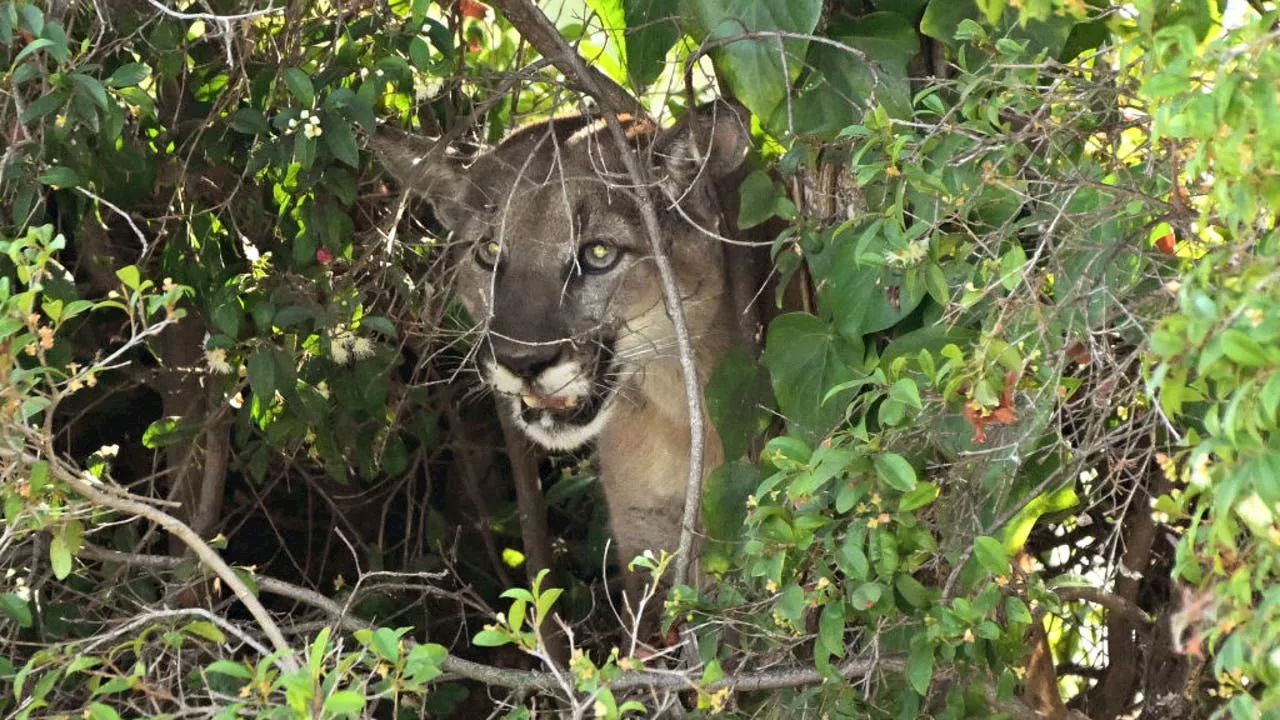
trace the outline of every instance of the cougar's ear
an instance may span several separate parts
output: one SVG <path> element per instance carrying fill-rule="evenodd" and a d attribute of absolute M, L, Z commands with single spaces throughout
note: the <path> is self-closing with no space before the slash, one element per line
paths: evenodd
<path fill-rule="evenodd" d="M 403 188 L 424 198 L 432 204 L 436 217 L 447 227 L 453 227 L 468 210 L 467 200 L 470 187 L 462 159 L 452 154 L 433 139 L 415 135 L 393 128 L 381 127 L 369 138 L 370 146 L 378 160 Z"/>
<path fill-rule="evenodd" d="M 653 147 L 655 165 L 667 178 L 663 189 L 673 197 L 679 197 L 695 186 L 707 183 L 716 183 L 731 175 L 740 168 L 750 147 L 750 113 L 743 106 L 727 101 L 714 101 L 693 109 L 672 128 L 662 133 L 656 140 Z"/>

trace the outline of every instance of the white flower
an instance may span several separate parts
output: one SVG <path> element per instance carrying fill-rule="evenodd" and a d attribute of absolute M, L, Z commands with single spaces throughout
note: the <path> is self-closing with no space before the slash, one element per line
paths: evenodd
<path fill-rule="evenodd" d="M 331 352 L 332 358 L 338 365 L 346 364 L 350 358 L 350 354 L 347 345 L 350 341 L 350 337 L 334 337 L 331 343 Z"/>
<path fill-rule="evenodd" d="M 225 349 L 219 348 L 214 348 L 205 350 L 206 362 L 210 371 L 215 374 L 229 374 L 234 371 L 227 359 Z"/>
<path fill-rule="evenodd" d="M 372 342 L 366 338 L 360 337 L 351 340 L 351 350 L 357 359 L 362 359 L 372 356 L 374 352 L 374 346 Z"/>
<path fill-rule="evenodd" d="M 310 116 L 310 112 L 309 111 L 305 109 L 301 111 L 300 116 L 301 119 L 305 120 Z"/>

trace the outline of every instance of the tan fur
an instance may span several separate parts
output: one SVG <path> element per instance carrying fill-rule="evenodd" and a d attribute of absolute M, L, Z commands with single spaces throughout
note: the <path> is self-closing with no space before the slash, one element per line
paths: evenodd
<path fill-rule="evenodd" d="M 690 454 L 689 419 L 674 330 L 663 303 L 661 281 L 618 148 L 603 125 L 569 117 L 522 130 L 466 167 L 425 141 L 382 132 L 372 142 L 384 164 L 406 185 L 427 197 L 457 242 L 458 294 L 474 318 L 486 327 L 478 361 L 521 427 L 535 440 L 556 450 L 595 439 L 612 528 L 623 565 L 646 550 L 675 550 L 680 535 Z M 632 139 L 653 180 L 649 195 L 661 214 L 663 244 L 672 265 L 695 352 L 699 386 L 703 388 L 716 362 L 731 345 L 749 344 L 755 318 L 739 304 L 755 295 L 756 259 L 719 241 L 713 233 L 733 234 L 740 164 L 749 141 L 744 111 L 718 103 L 664 132 L 632 126 Z M 617 250 L 623 258 L 604 272 L 587 271 L 579 257 L 595 242 Z M 708 420 L 702 466 L 708 473 L 723 462 L 721 444 Z M 546 385 L 545 379 L 562 375 L 580 370 L 564 391 Z M 495 264 L 473 253 L 496 243 L 501 251 Z M 599 389 L 599 397 L 579 391 L 587 385 Z"/>

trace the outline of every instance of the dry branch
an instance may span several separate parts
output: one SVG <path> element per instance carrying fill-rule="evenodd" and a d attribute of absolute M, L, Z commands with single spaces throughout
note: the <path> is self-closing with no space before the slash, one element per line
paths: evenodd
<path fill-rule="evenodd" d="M 563 73 L 569 86 L 587 93 L 598 101 L 604 109 L 619 113 L 631 113 L 643 117 L 646 113 L 645 109 L 633 95 L 596 68 L 587 65 L 578 53 L 566 43 L 556 27 L 544 13 L 528 0 L 491 0 L 490 4 L 502 13 L 528 42 Z"/>

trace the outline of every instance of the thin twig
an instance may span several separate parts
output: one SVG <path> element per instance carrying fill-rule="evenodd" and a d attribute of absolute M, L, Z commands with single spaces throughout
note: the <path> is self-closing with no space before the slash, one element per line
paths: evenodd
<path fill-rule="evenodd" d="M 441 667 L 454 676 L 516 690 L 557 690 L 561 687 L 552 673 L 493 667 L 448 655 Z M 828 678 L 814 668 L 787 668 L 780 670 L 750 672 L 727 676 L 700 688 L 709 692 L 727 688 L 742 692 L 788 688 L 823 683 Z M 257 575 L 254 580 L 262 591 L 307 604 L 328 614 L 333 621 L 347 631 L 376 628 L 372 624 L 347 614 L 342 604 L 316 591 L 267 576 Z M 644 670 L 625 674 L 607 686 L 616 692 L 646 689 L 677 691 L 699 687 L 683 673 L 676 671 Z M 86 545 L 81 551 L 82 555 L 99 560 L 166 569 L 177 567 L 181 559 L 167 556 L 127 553 Z M 863 676 L 876 672 L 901 672 L 905 667 L 905 659 L 897 657 L 852 658 L 837 668 L 841 677 L 848 678 Z M 452 678 L 440 677 L 441 682 Z"/>
<path fill-rule="evenodd" d="M 164 5 L 157 0 L 146 0 L 149 4 L 164 14 L 176 19 L 187 20 L 205 20 L 225 23 L 226 22 L 249 19 L 285 11 L 283 6 L 262 9 L 239 14 L 223 15 L 208 13 L 189 13 L 174 10 Z"/>

